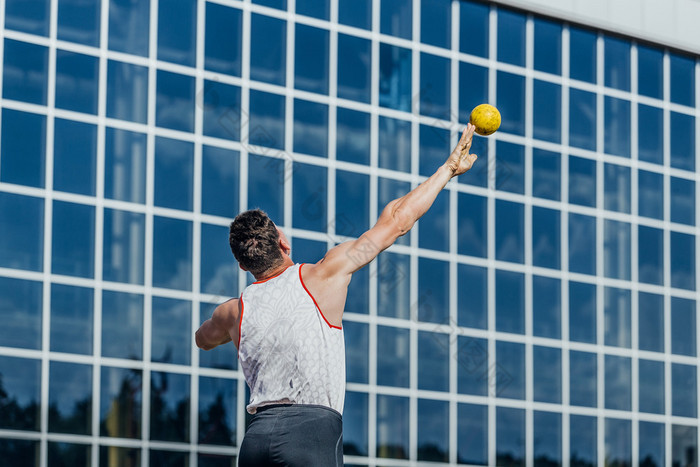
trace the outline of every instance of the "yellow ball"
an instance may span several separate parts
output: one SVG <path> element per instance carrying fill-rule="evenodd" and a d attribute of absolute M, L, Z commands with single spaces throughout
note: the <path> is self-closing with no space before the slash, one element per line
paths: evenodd
<path fill-rule="evenodd" d="M 481 104 L 473 109 L 470 115 L 470 123 L 475 126 L 475 132 L 480 135 L 487 136 L 492 134 L 497 131 L 501 123 L 501 116 L 499 111 L 494 106 L 487 104 Z"/>

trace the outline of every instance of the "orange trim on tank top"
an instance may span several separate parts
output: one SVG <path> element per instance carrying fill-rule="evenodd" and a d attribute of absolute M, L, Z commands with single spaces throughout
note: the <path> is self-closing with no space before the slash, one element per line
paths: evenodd
<path fill-rule="evenodd" d="M 337 326 L 333 325 L 328 321 L 311 293 L 307 288 L 304 283 L 301 272 L 301 267 L 306 263 L 302 263 L 299 267 L 299 278 L 302 285 L 304 289 L 311 298 L 317 309 L 328 326 L 332 328 L 338 329 L 342 329 L 342 326 Z"/>
<path fill-rule="evenodd" d="M 238 334 L 239 332 L 238 338 L 237 349 L 241 348 L 240 347 L 241 333 L 241 328 L 243 316 L 244 308 L 244 303 L 242 299 L 242 293 L 239 298 L 239 301 L 241 308 L 239 319 L 238 330 Z"/>
<path fill-rule="evenodd" d="M 287 268 L 291 266 L 287 266 L 285 269 L 274 275 L 268 278 L 258 281 L 251 283 L 254 284 L 258 284 L 263 283 L 276 277 L 277 277 L 286 271 Z"/>

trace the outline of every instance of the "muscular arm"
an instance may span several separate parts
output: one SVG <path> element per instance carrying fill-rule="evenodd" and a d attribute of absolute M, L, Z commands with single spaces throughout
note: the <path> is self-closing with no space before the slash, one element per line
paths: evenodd
<path fill-rule="evenodd" d="M 225 344 L 233 340 L 237 343 L 238 339 L 238 327 L 237 325 L 240 315 L 239 299 L 232 299 L 216 307 L 211 318 L 205 321 L 195 333 L 195 341 L 197 346 L 204 350 L 210 350 L 220 345 Z"/>

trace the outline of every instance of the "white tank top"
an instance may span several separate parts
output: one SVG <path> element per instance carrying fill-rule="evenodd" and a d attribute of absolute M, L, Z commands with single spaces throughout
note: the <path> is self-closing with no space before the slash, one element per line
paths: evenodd
<path fill-rule="evenodd" d="M 283 403 L 322 405 L 343 412 L 345 389 L 345 354 L 343 329 L 328 322 L 301 278 L 301 264 L 294 264 L 275 277 L 249 285 L 241 295 L 241 314 L 238 353 L 242 370 L 252 395 L 246 410 L 253 415 L 260 406 Z"/>

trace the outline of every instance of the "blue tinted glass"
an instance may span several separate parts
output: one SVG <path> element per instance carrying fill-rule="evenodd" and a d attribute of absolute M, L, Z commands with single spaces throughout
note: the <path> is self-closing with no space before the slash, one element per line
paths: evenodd
<path fill-rule="evenodd" d="M 417 423 L 418 427 L 417 440 L 417 456 L 418 460 L 441 462 L 449 462 L 449 401 L 443 401 L 419 399 L 417 406 Z"/>
<path fill-rule="evenodd" d="M 672 297 L 671 306 L 671 349 L 672 353 L 681 355 L 696 356 L 696 304 L 694 300 L 685 299 L 677 297 Z"/>
<path fill-rule="evenodd" d="M 597 420 L 595 416 L 574 415 L 573 413 L 570 417 L 570 465 L 584 467 L 593 466 L 597 464 Z"/>
<path fill-rule="evenodd" d="M 570 56 L 576 58 L 570 61 L 570 77 L 574 79 L 585 81 L 592 83 L 596 83 L 596 45 L 597 39 L 595 33 L 591 31 L 570 27 Z"/>
<path fill-rule="evenodd" d="M 625 166 L 621 166 L 609 163 L 605 163 L 604 168 L 604 203 L 605 209 L 619 212 L 630 213 L 630 168 Z"/>
<path fill-rule="evenodd" d="M 628 91 L 630 90 L 630 42 L 627 40 L 608 37 L 604 37 L 605 86 Z"/>
<path fill-rule="evenodd" d="M 596 286 L 592 284 L 573 282 L 569 282 L 569 339 L 573 341 L 596 343 Z"/>
<path fill-rule="evenodd" d="M 148 86 L 148 68 L 142 66 L 109 60 L 107 70 L 107 117 L 142 123 L 146 123 L 147 117 L 147 101 L 146 97 Z"/>
<path fill-rule="evenodd" d="M 280 149 L 284 148 L 285 132 L 285 127 L 284 123 L 285 115 L 285 100 L 284 96 L 260 91 L 250 90 L 250 115 L 248 127 L 249 132 L 248 139 L 251 145 Z"/>
<path fill-rule="evenodd" d="M 46 125 L 46 117 L 41 115 L 8 109 L 2 109 L 2 127 L 0 147 L 2 151 L 0 157 L 0 181 L 43 188 L 45 175 Z"/>
<path fill-rule="evenodd" d="M 154 297 L 152 303 L 152 315 L 151 360 L 157 362 L 188 365 L 190 361 L 190 352 L 191 302 L 160 297 Z"/>
<path fill-rule="evenodd" d="M 404 319 L 409 319 L 411 310 L 410 299 L 410 261 L 409 256 L 405 255 L 386 252 L 378 256 L 377 271 L 377 314 L 381 316 L 387 316 Z"/>
<path fill-rule="evenodd" d="M 561 374 L 562 366 L 561 349 L 541 346 L 533 346 L 533 388 L 534 400 L 540 402 L 561 403 Z"/>
<path fill-rule="evenodd" d="M 106 357 L 123 358 L 141 360 L 143 353 L 143 316 L 144 300 L 142 295 L 104 290 L 102 298 L 102 356 Z"/>
<path fill-rule="evenodd" d="M 450 60 L 446 58 L 425 53 L 421 53 L 420 58 L 420 114 L 425 115 L 445 120 L 450 120 Z"/>
<path fill-rule="evenodd" d="M 371 41 L 350 35 L 338 34 L 338 56 L 343 58 L 338 63 L 338 67 L 337 76 L 338 80 L 337 87 L 337 94 L 339 98 L 344 98 L 366 103 L 370 103 L 371 87 Z"/>
<path fill-rule="evenodd" d="M 534 69 L 555 74 L 561 74 L 561 53 L 562 49 L 561 40 L 562 27 L 561 24 L 538 18 L 534 19 Z"/>
<path fill-rule="evenodd" d="M 327 214 L 328 185 L 327 180 L 328 176 L 326 167 L 298 163 L 294 163 L 292 190 L 292 213 L 293 227 L 302 229 L 319 231 L 325 233 L 328 227 Z"/>
<path fill-rule="evenodd" d="M 200 290 L 204 293 L 208 293 L 218 296 L 232 296 L 237 294 L 238 289 L 237 285 L 239 269 L 232 256 L 228 241 L 229 229 L 225 226 L 201 224 L 201 239 Z"/>
<path fill-rule="evenodd" d="M 695 171 L 695 118 L 692 116 L 675 112 L 671 112 L 670 117 L 670 125 L 671 133 L 670 137 L 671 147 L 671 156 L 670 161 L 672 167 L 691 171 Z"/>
<path fill-rule="evenodd" d="M 267 212 L 270 217 L 274 222 L 283 223 L 284 169 L 284 160 L 275 158 L 254 155 L 250 155 L 249 158 L 248 176 L 249 180 L 248 187 L 248 209 L 260 208 Z"/>
<path fill-rule="evenodd" d="M 663 51 L 659 49 L 637 45 L 638 77 L 638 90 L 639 94 L 659 99 L 663 99 Z"/>
<path fill-rule="evenodd" d="M 109 0 L 109 23 L 108 27 L 109 35 L 109 49 L 122 52 L 148 57 L 149 44 L 150 2 L 139 2 L 135 3 L 131 0 Z"/>
<path fill-rule="evenodd" d="M 336 159 L 343 161 L 352 162 L 369 165 L 370 159 L 370 115 L 366 113 L 339 107 L 336 110 Z"/>
<path fill-rule="evenodd" d="M 522 204 L 501 200 L 496 200 L 496 258 L 499 260 L 523 263 L 524 259 L 524 208 Z"/>
<path fill-rule="evenodd" d="M 40 430 L 41 370 L 41 361 L 37 360 L 4 356 L 0 356 L 0 373 L 3 383 L 3 404 L 0 408 L 0 427 L 4 428 L 36 431 Z"/>
<path fill-rule="evenodd" d="M 610 355 L 605 355 L 605 406 L 608 409 L 623 410 L 631 410 L 631 358 Z"/>
<path fill-rule="evenodd" d="M 596 219 L 585 215 L 570 213 L 569 216 L 569 271 L 594 275 L 596 272 Z"/>
<path fill-rule="evenodd" d="M 569 136 L 569 145 L 577 147 L 592 150 L 596 150 L 596 94 L 573 88 L 570 91 Z M 606 130 L 606 134 L 610 133 Z"/>
<path fill-rule="evenodd" d="M 366 383 L 369 381 L 369 326 L 364 323 L 360 323 L 349 321 L 343 323 L 346 348 L 346 352 L 347 382 Z"/>
<path fill-rule="evenodd" d="M 596 354 L 587 352 L 575 351 L 571 350 L 569 353 L 570 371 L 570 402 L 572 405 L 594 407 L 597 405 L 597 358 Z"/>
<path fill-rule="evenodd" d="M 496 384 L 496 393 L 498 397 L 521 399 L 525 399 L 525 346 L 522 344 L 498 341 L 496 344 L 496 357 L 497 367 L 495 372 Z"/>
<path fill-rule="evenodd" d="M 58 25 L 57 36 L 59 40 L 63 40 L 80 43 L 85 45 L 94 46 L 99 46 L 100 22 L 100 0 L 60 0 L 58 7 Z"/>
<path fill-rule="evenodd" d="M 663 165 L 663 144 L 664 140 L 663 123 L 663 111 L 659 108 L 638 104 L 638 156 L 639 160 L 650 162 Z"/>
<path fill-rule="evenodd" d="M 425 258 L 419 258 L 418 267 L 418 300 L 417 307 L 418 319 L 421 321 L 445 324 L 449 319 L 449 262 Z"/>
<path fill-rule="evenodd" d="M 524 304 L 524 274 L 507 271 L 497 270 L 495 278 L 496 282 L 496 330 L 498 331 L 522 334 L 525 330 Z"/>
<path fill-rule="evenodd" d="M 384 458 L 393 458 L 408 459 L 409 453 L 409 429 L 410 410 L 409 399 L 405 397 L 382 395 L 377 395 L 377 418 L 376 429 L 377 437 L 376 441 L 377 457 Z"/>
<path fill-rule="evenodd" d="M 497 140 L 496 147 L 496 166 L 500 169 L 495 172 L 495 185 L 497 190 L 508 191 L 521 194 L 524 194 L 524 174 L 525 160 L 524 147 L 520 145 Z"/>
<path fill-rule="evenodd" d="M 692 290 L 695 290 L 695 236 L 672 231 L 670 240 L 671 246 L 671 286 Z"/>
<path fill-rule="evenodd" d="M 377 205 L 378 213 L 381 213 L 385 208 L 385 206 L 393 200 L 401 197 L 407 194 L 411 190 L 411 186 L 409 182 L 400 181 L 392 179 L 384 178 L 378 178 L 378 201 Z M 408 245 L 413 234 L 410 230 L 408 233 L 398 238 L 394 243 L 399 244 Z"/>
<path fill-rule="evenodd" d="M 48 442 L 47 453 L 48 462 L 52 465 L 61 465 L 65 459 L 69 459 L 77 465 L 89 465 L 91 457 L 91 446 L 84 444 L 77 444 L 58 442 Z"/>
<path fill-rule="evenodd" d="M 352 279 L 348 288 L 348 296 L 352 296 L 354 300 L 346 301 L 345 308 L 346 312 L 362 314 L 369 314 L 369 268 L 363 268 L 353 274 Z"/>
<path fill-rule="evenodd" d="M 154 197 L 154 205 L 183 210 L 192 210 L 193 194 L 194 148 L 193 143 L 167 138 L 157 137 L 155 142 Z"/>
<path fill-rule="evenodd" d="M 122 368 L 112 368 L 103 366 L 101 370 L 100 419 L 100 435 L 127 438 L 141 438 L 142 374 L 141 370 Z M 121 424 L 110 422 L 117 418 L 131 421 L 131 423 Z"/>
<path fill-rule="evenodd" d="M 691 426 L 676 425 L 672 425 L 671 458 L 671 465 L 686 465 L 693 462 L 694 457 L 693 453 L 697 453 L 698 449 L 697 436 L 697 427 Z"/>
<path fill-rule="evenodd" d="M 6 0 L 5 11 L 5 28 L 43 36 L 49 36 L 50 4 L 50 0 Z"/>
<path fill-rule="evenodd" d="M 622 222 L 606 219 L 604 225 L 604 273 L 606 277 L 629 280 L 630 276 L 630 224 Z"/>
<path fill-rule="evenodd" d="M 465 464 L 486 465 L 488 461 L 488 411 L 486 406 L 459 403 L 457 414 L 457 459 L 460 464 Z"/>
<path fill-rule="evenodd" d="M 409 338 L 409 330 L 379 325 L 377 328 L 377 385 L 383 385 L 405 387 L 409 387 L 409 355 L 410 351 Z"/>
<path fill-rule="evenodd" d="M 236 76 L 241 76 L 241 53 L 242 41 L 241 37 L 242 25 L 242 15 L 241 10 L 213 3 L 206 2 L 206 17 L 204 55 L 204 67 L 209 70 Z"/>
<path fill-rule="evenodd" d="M 369 30 L 371 28 L 372 14 L 372 0 L 339 0 L 338 5 L 338 23 Z"/>
<path fill-rule="evenodd" d="M 185 466 L 188 464 L 189 454 L 185 452 L 171 451 L 166 451 L 151 449 L 149 453 L 150 462 L 156 465 L 162 465 Z M 178 435 L 177 438 L 184 437 L 189 436 L 186 434 L 182 435 Z M 154 438 L 160 436 L 165 437 L 165 435 L 154 435 Z M 182 403 L 186 403 L 187 401 L 183 399 Z M 176 409 L 173 406 L 173 411 Z M 161 430 L 166 427 L 162 427 Z"/>
<path fill-rule="evenodd" d="M 59 108 L 93 114 L 97 113 L 98 79 L 99 71 L 99 59 L 96 57 L 59 50 L 56 55 L 56 87 L 55 106 Z"/>
<path fill-rule="evenodd" d="M 631 129 L 630 116 L 630 102 L 628 101 L 606 96 L 605 101 L 605 116 L 604 147 L 606 153 L 617 155 L 625 157 L 630 157 L 631 146 L 630 127 Z"/>
<path fill-rule="evenodd" d="M 252 0 L 252 3 L 266 6 L 279 9 L 286 10 L 287 8 L 287 0 Z"/>
<path fill-rule="evenodd" d="M 562 457 L 562 415 L 559 413 L 536 411 L 534 413 L 534 437 L 539 441 L 534 444 L 534 456 L 537 465 L 561 465 Z"/>
<path fill-rule="evenodd" d="M 450 134 L 448 130 L 426 125 L 420 125 L 420 145 L 419 154 L 420 160 L 420 174 L 426 176 L 432 175 L 444 162 L 450 154 Z"/>
<path fill-rule="evenodd" d="M 295 64 L 294 69 L 295 75 L 294 82 L 297 89 L 324 94 L 328 94 L 329 78 L 329 32 L 326 30 L 304 25 L 297 23 L 295 29 Z"/>
<path fill-rule="evenodd" d="M 560 211 L 534 206 L 532 212 L 532 244 L 533 264 L 536 266 L 546 267 L 556 269 L 560 269 Z"/>
<path fill-rule="evenodd" d="M 569 156 L 569 202 L 573 204 L 579 204 L 585 206 L 596 207 L 596 161 L 594 160 Z"/>
<path fill-rule="evenodd" d="M 533 148 L 532 161 L 532 175 L 533 179 L 532 184 L 532 194 L 537 197 L 549 199 L 557 201 L 560 200 L 561 182 L 561 154 L 548 151 L 536 148 Z"/>
<path fill-rule="evenodd" d="M 92 365 L 52 361 L 49 367 L 49 430 L 53 432 L 80 434 L 91 434 L 92 390 Z"/>
<path fill-rule="evenodd" d="M 468 121 L 472 110 L 478 105 L 488 101 L 488 68 L 464 62 L 459 62 L 459 81 L 458 85 L 459 103 L 459 121 L 465 122 Z M 461 6 L 467 2 L 460 2 Z M 472 152 L 477 148 L 473 147 Z"/>
<path fill-rule="evenodd" d="M 239 211 L 239 190 L 231 187 L 237 187 L 239 182 L 239 152 L 210 146 L 202 146 L 202 161 L 201 208 L 203 213 L 233 218 Z"/>
<path fill-rule="evenodd" d="M 53 208 L 52 251 L 52 273 L 57 274 L 63 274 L 89 278 L 94 277 L 95 207 L 59 201 L 54 201 Z"/>
<path fill-rule="evenodd" d="M 106 128 L 105 155 L 105 198 L 138 203 L 145 203 L 146 179 L 146 152 L 147 138 L 145 134 L 135 133 L 129 131 L 111 128 Z"/>
<path fill-rule="evenodd" d="M 664 352 L 664 297 L 661 295 L 640 292 L 638 302 L 639 303 L 638 316 L 639 337 L 638 341 L 640 350 L 646 350 L 660 352 Z"/>
<path fill-rule="evenodd" d="M 629 290 L 606 287 L 604 296 L 605 304 L 604 308 L 605 320 L 605 345 L 631 348 L 631 294 Z"/>
<path fill-rule="evenodd" d="M 689 365 L 673 363 L 671 374 L 672 379 L 671 383 L 672 389 L 672 415 L 676 416 L 691 417 L 693 418 L 697 416 L 697 367 L 694 365 Z"/>
<path fill-rule="evenodd" d="M 214 81 L 205 81 L 203 93 L 203 124 L 202 131 L 204 135 L 234 140 L 240 140 L 241 112 L 241 92 L 240 87 L 221 83 Z"/>
<path fill-rule="evenodd" d="M 44 205 L 43 199 L 32 197 L 0 192 L 0 266 L 3 267 L 39 271 L 43 270 Z"/>
<path fill-rule="evenodd" d="M 632 465 L 632 445 L 631 420 L 624 420 L 605 418 L 605 457 L 608 461 L 609 465 L 628 466 Z"/>
<path fill-rule="evenodd" d="M 187 290 L 191 290 L 192 284 L 192 261 L 191 257 L 192 239 L 192 225 L 190 221 L 154 216 L 153 223 L 153 286 L 158 287 Z"/>
<path fill-rule="evenodd" d="M 52 351 L 74 353 L 90 355 L 93 349 L 92 339 L 93 333 L 93 288 L 75 287 L 57 284 L 52 284 L 51 291 L 50 347 Z"/>
<path fill-rule="evenodd" d="M 559 339 L 561 334 L 561 284 L 560 280 L 541 276 L 533 276 L 533 335 L 552 338 Z"/>
<path fill-rule="evenodd" d="M 199 350 L 199 367 L 227 369 L 235 370 L 237 367 L 237 350 L 234 344 L 222 345 L 208 351 Z M 212 303 L 200 303 L 200 323 L 205 321 L 211 317 L 217 305 Z M 238 269 L 237 265 L 233 266 Z"/>
<path fill-rule="evenodd" d="M 379 85 L 379 104 L 384 107 L 388 107 L 398 110 L 407 111 L 411 111 L 411 92 L 412 55 L 410 49 L 403 48 L 383 43 L 380 44 Z M 390 2 L 381 2 L 383 7 Z"/>
<path fill-rule="evenodd" d="M 496 407 L 496 459 L 497 465 L 504 465 L 521 466 L 525 465 L 526 459 L 525 435 L 526 431 L 526 417 L 525 410 L 521 409 L 502 407 Z"/>
<path fill-rule="evenodd" d="M 208 377 L 199 377 L 199 398 L 198 409 L 199 443 L 206 444 L 223 445 L 227 446 L 236 445 L 237 421 L 237 389 L 236 380 Z"/>
<path fill-rule="evenodd" d="M 524 136 L 525 130 L 525 78 L 522 76 L 499 71 L 497 75 L 497 106 L 502 116 L 502 122 L 500 130 L 518 135 Z"/>
<path fill-rule="evenodd" d="M 394 170 L 405 172 L 410 172 L 411 168 L 411 122 L 381 116 L 379 117 L 378 154 L 378 159 L 379 167 Z"/>
<path fill-rule="evenodd" d="M 327 20 L 329 19 L 330 11 L 329 0 L 296 0 L 296 14 L 314 17 L 320 19 Z"/>
<path fill-rule="evenodd" d="M 468 336 L 459 336 L 457 342 L 457 353 L 454 358 L 457 360 L 457 378 L 458 392 L 462 394 L 480 395 L 484 396 L 490 393 L 495 394 L 494 387 L 495 386 L 494 375 L 488 371 L 489 365 L 488 359 L 487 340 L 475 338 Z"/>
<path fill-rule="evenodd" d="M 486 198 L 480 196 L 463 193 L 458 193 L 458 215 L 457 219 L 458 249 L 459 254 L 481 257 L 486 257 L 487 253 L 487 202 Z"/>
<path fill-rule="evenodd" d="M 286 76 L 286 21 L 257 14 L 252 14 L 251 23 L 250 79 L 267 82 L 273 84 L 284 85 Z"/>
<path fill-rule="evenodd" d="M 460 31 L 460 52 L 466 53 L 482 57 L 487 57 L 489 48 L 489 5 L 475 2 L 467 0 L 458 2 L 460 11 L 460 23 L 463 25 L 468 25 L 468 29 L 463 27 Z"/>
<path fill-rule="evenodd" d="M 640 420 L 639 425 L 639 457 L 640 465 L 653 465 L 660 466 L 665 464 L 665 427 L 663 423 L 645 422 Z"/>
<path fill-rule="evenodd" d="M 437 391 L 449 391 L 449 334 L 419 331 L 418 334 L 418 389 Z"/>
<path fill-rule="evenodd" d="M 0 277 L 0 319 L 4 324 L 0 329 L 0 346 L 26 348 L 39 350 L 41 346 L 42 302 L 43 290 L 41 282 L 21 280 L 10 278 Z"/>
<path fill-rule="evenodd" d="M 96 183 L 96 160 L 97 126 L 58 118 L 54 122 L 54 150 L 53 189 L 63 191 L 94 196 Z"/>
<path fill-rule="evenodd" d="M 336 216 L 335 220 L 336 234 L 349 236 L 358 237 L 368 229 L 369 215 L 369 176 L 352 172 L 336 170 Z"/>
<path fill-rule="evenodd" d="M 189 440 L 189 411 L 182 408 L 189 408 L 190 398 L 190 375 L 159 372 L 153 372 L 151 379 L 150 439 L 156 440 L 185 442 Z M 157 465 L 179 465 L 174 463 L 160 462 L 152 457 L 152 462 Z"/>
<path fill-rule="evenodd" d="M 157 75 L 156 106 L 156 125 L 161 127 L 188 132 L 194 131 L 194 119 L 195 81 L 194 77 L 187 76 L 160 70 L 158 70 Z"/>
<path fill-rule="evenodd" d="M 433 204 L 418 223 L 419 227 L 419 247 L 424 248 L 443 251 L 448 251 L 449 247 L 449 214 L 450 210 L 449 193 L 445 192 L 440 192 Z"/>
<path fill-rule="evenodd" d="M 526 38 L 525 34 L 526 24 L 526 19 L 525 15 L 517 12 L 506 10 L 498 10 L 498 22 L 497 55 L 499 61 L 521 66 L 525 66 L 525 50 Z"/>
<path fill-rule="evenodd" d="M 487 329 L 487 270 L 485 268 L 463 264 L 458 264 L 458 284 L 469 284 L 469 287 L 458 287 L 457 294 L 458 322 L 459 326 L 465 326 L 473 328 Z"/>
<path fill-rule="evenodd" d="M 369 407 L 368 394 L 359 392 L 347 391 L 345 396 L 345 400 L 343 420 L 343 451 L 345 455 L 363 456 L 367 456 L 369 452 L 368 447 L 369 432 L 368 425 L 368 413 Z"/>
<path fill-rule="evenodd" d="M 328 153 L 328 105 L 297 99 L 295 98 L 294 106 L 293 152 L 304 153 L 323 157 L 327 157 Z"/>
<path fill-rule="evenodd" d="M 438 0 L 421 0 L 420 19 L 421 17 L 421 42 L 432 45 L 444 48 L 450 48 L 451 38 L 451 3 Z"/>
<path fill-rule="evenodd" d="M 638 363 L 639 367 L 639 411 L 644 412 L 663 414 L 665 410 L 664 403 L 664 362 L 660 361 L 646 360 L 640 359 Z"/>
<path fill-rule="evenodd" d="M 659 285 L 663 285 L 663 230 L 640 225 L 638 228 L 638 264 L 639 268 L 638 279 L 641 282 Z"/>
<path fill-rule="evenodd" d="M 671 221 L 691 225 L 695 224 L 695 181 L 674 177 L 670 177 L 671 205 Z"/>
<path fill-rule="evenodd" d="M 412 31 L 412 0 L 385 0 L 381 2 L 380 19 L 380 30 L 382 34 L 386 34 L 406 39 L 411 39 Z"/>
<path fill-rule="evenodd" d="M 533 136 L 537 139 L 558 143 L 561 141 L 561 87 L 560 85 L 538 80 L 534 80 L 533 87 L 534 97 L 534 101 L 537 111 L 533 113 Z"/>
<path fill-rule="evenodd" d="M 679 104 L 686 105 L 691 107 L 695 105 L 695 59 L 691 57 L 678 55 L 672 53 L 670 55 L 671 101 Z"/>
<path fill-rule="evenodd" d="M 642 170 L 638 170 L 638 212 L 640 216 L 650 217 L 659 220 L 663 220 L 664 197 L 663 188 L 663 175 L 659 173 L 646 171 Z"/>
<path fill-rule="evenodd" d="M 175 1 L 171 0 L 164 2 L 160 1 L 158 11 L 158 46 L 157 59 L 189 66 L 195 66 L 195 61 L 196 26 L 197 20 L 197 0 L 181 0 Z"/>

